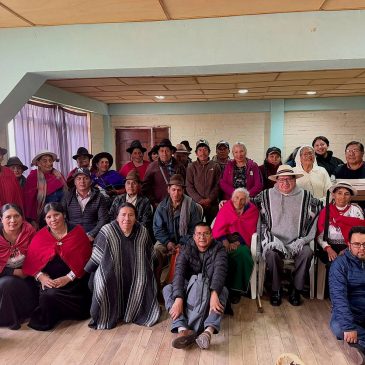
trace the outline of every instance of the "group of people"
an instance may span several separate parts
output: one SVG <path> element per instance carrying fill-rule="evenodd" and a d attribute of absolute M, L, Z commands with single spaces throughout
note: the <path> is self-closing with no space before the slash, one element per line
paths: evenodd
<path fill-rule="evenodd" d="M 120 321 L 152 326 L 160 317 L 159 295 L 162 291 L 166 307 L 172 318 L 172 331 L 178 333 L 172 345 L 179 349 L 196 342 L 201 349 L 208 349 L 213 334 L 218 332 L 227 301 L 235 304 L 247 292 L 254 263 L 250 253 L 252 235 L 257 232 L 266 266 L 271 305 L 278 306 L 282 303 L 282 279 L 284 259 L 293 259 L 295 264 L 288 300 L 294 306 L 301 305 L 301 295 L 313 256 L 309 243 L 316 239 L 320 245 L 319 257 L 331 268 L 329 272 L 330 293 L 334 303 L 333 326 L 335 334 L 347 342 L 363 346 L 364 319 L 356 316 L 365 303 L 358 295 L 357 285 L 365 285 L 364 275 L 360 275 L 365 255 L 361 227 L 365 225 L 363 209 L 350 201 L 358 193 L 347 179 L 365 178 L 364 147 L 359 141 L 349 142 L 345 148 L 346 163 L 332 155 L 327 137 L 319 136 L 309 145 L 300 146 L 284 165 L 279 147 L 269 147 L 263 164 L 259 165 L 248 157 L 245 145 L 237 141 L 232 147 L 233 160 L 229 158 L 230 144 L 223 140 L 216 143 L 216 155 L 210 158 L 211 149 L 208 140 L 200 139 L 195 144 L 196 161 L 190 159 L 192 148 L 187 140 L 175 146 L 165 138 L 148 153 L 150 161 L 144 159 L 146 148 L 136 139 L 127 150 L 132 159 L 118 171 L 112 170 L 113 158 L 107 151 L 92 155 L 82 146 L 73 157 L 78 165 L 65 177 L 52 165 L 59 159 L 52 151 L 41 151 L 32 160 L 33 168 L 26 179 L 22 174 L 27 169 L 16 156 L 9 158 L 6 166 L 1 166 L 0 177 L 1 228 L 0 237 L 0 324 L 17 330 L 25 319 L 30 318 L 28 325 L 37 330 L 49 330 L 65 318 L 84 319 L 91 316 L 90 327 L 97 329 L 111 329 Z M 338 270 L 355 270 L 353 261 L 342 263 L 346 258 L 358 262 L 356 274 L 339 278 Z M 168 264 L 170 269 L 167 279 L 161 284 L 161 273 Z M 346 318 L 352 326 L 337 314 L 346 311 Z M 339 291 L 338 279 L 348 289 Z M 0 151 L 0 160 L 7 152 L 3 147 Z M 336 303 L 340 303 L 340 312 L 336 313 Z"/>

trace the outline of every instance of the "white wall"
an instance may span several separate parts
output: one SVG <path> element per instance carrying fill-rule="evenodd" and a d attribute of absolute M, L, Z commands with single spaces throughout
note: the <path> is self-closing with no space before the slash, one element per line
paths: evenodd
<path fill-rule="evenodd" d="M 303 144 L 312 144 L 313 139 L 317 136 L 322 135 L 327 137 L 330 142 L 330 148 L 338 158 L 345 159 L 344 152 L 346 144 L 353 140 L 359 141 L 365 143 L 365 110 L 353 110 L 351 111 L 337 111 L 289 112 L 285 113 L 285 124 L 284 133 L 285 147 L 284 156 L 289 155 L 294 148 Z"/>
<path fill-rule="evenodd" d="M 164 115 L 130 116 L 112 116 L 113 139 L 115 133 L 115 129 L 119 127 L 136 126 L 140 127 L 145 126 L 167 126 L 171 127 L 171 141 L 175 145 L 182 140 L 189 140 L 191 147 L 194 149 L 196 141 L 201 138 L 207 139 L 210 144 L 212 152 L 211 155 L 215 154 L 215 146 L 218 141 L 222 139 L 227 140 L 231 145 L 237 141 L 241 141 L 247 146 L 248 152 L 248 156 L 261 164 L 267 147 L 267 142 L 269 138 L 269 113 L 233 113 L 231 114 L 216 114 L 194 115 Z M 113 140 L 113 148 L 115 148 L 115 143 Z M 195 159 L 194 153 L 191 158 Z"/>

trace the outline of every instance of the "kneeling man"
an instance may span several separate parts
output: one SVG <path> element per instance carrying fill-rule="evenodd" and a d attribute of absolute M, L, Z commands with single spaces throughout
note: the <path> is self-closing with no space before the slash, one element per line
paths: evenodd
<path fill-rule="evenodd" d="M 173 283 L 166 286 L 163 290 L 165 305 L 173 319 L 171 332 L 178 332 L 178 336 L 171 342 L 174 348 L 184 348 L 195 341 L 201 349 L 209 348 L 212 334 L 219 332 L 220 324 L 228 296 L 228 290 L 224 285 L 226 278 L 228 266 L 227 254 L 222 242 L 213 240 L 211 229 L 204 221 L 196 225 L 193 238 L 183 247 L 177 259 Z"/>
<path fill-rule="evenodd" d="M 345 349 L 356 364 L 365 364 L 365 259 L 365 227 L 358 226 L 351 228 L 349 235 L 349 246 L 343 255 L 339 255 L 330 267 L 329 278 L 329 285 L 332 308 L 331 329 L 338 339 L 344 340 L 344 345 Z"/>

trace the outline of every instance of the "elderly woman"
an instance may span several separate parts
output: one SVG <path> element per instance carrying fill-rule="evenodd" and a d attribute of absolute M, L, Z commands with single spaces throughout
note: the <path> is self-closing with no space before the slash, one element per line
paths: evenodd
<path fill-rule="evenodd" d="M 150 327 L 158 321 L 160 314 L 159 305 L 157 299 L 157 286 L 153 273 L 153 244 L 149 237 L 147 229 L 136 221 L 137 212 L 135 207 L 130 203 L 125 203 L 120 206 L 117 219 L 111 223 L 104 226 L 99 233 L 95 241 L 92 256 L 84 270 L 94 274 L 93 287 L 93 296 L 91 310 L 91 321 L 89 326 L 96 329 L 109 329 L 114 327 L 120 322 L 133 323 Z"/>
<path fill-rule="evenodd" d="M 61 173 L 53 167 L 54 162 L 58 160 L 57 155 L 55 153 L 48 151 L 41 151 L 33 158 L 32 163 L 33 166 L 37 166 L 37 169 L 31 171 L 27 178 L 24 190 L 24 195 L 25 199 L 24 203 L 25 207 L 25 218 L 38 228 L 38 225 L 44 226 L 43 215 L 43 209 L 46 204 L 52 202 L 60 202 L 62 199 L 65 191 L 67 191 L 67 187 L 65 179 Z"/>
<path fill-rule="evenodd" d="M 304 175 L 297 180 L 297 185 L 302 188 L 310 192 L 314 197 L 323 201 L 325 200 L 327 190 L 332 186 L 331 181 L 329 176 L 327 172 L 324 168 L 317 165 L 314 150 L 311 146 L 305 145 L 300 148 L 295 158 L 296 166 L 293 168 L 296 173 L 302 174 Z"/>
<path fill-rule="evenodd" d="M 332 194 L 332 202 L 321 211 L 318 220 L 318 235 L 317 240 L 323 250 L 320 253 L 321 260 L 326 264 L 331 261 L 335 260 L 338 255 L 347 248 L 349 233 L 350 229 L 354 226 L 365 226 L 364 214 L 362 210 L 357 204 L 351 203 L 351 197 L 357 195 L 356 189 L 349 183 L 339 181 L 329 189 Z M 328 236 L 326 239 L 324 236 L 326 221 L 328 221 Z"/>
<path fill-rule="evenodd" d="M 23 188 L 25 184 L 27 178 L 23 175 L 24 171 L 28 170 L 28 167 L 24 165 L 23 164 L 19 158 L 15 156 L 16 157 L 9 157 L 6 166 L 10 168 L 13 172 L 21 187 Z"/>
<path fill-rule="evenodd" d="M 266 152 L 266 157 L 263 164 L 259 166 L 260 171 L 263 179 L 264 189 L 268 189 L 273 187 L 276 183 L 268 178 L 268 177 L 276 174 L 278 167 L 282 164 L 281 157 L 281 151 L 279 148 L 275 147 L 270 147 Z"/>
<path fill-rule="evenodd" d="M 246 157 L 247 155 L 247 149 L 243 143 L 238 142 L 232 146 L 232 152 L 234 159 L 228 162 L 225 169 L 222 177 L 220 181 L 220 186 L 224 194 L 224 199 L 230 199 L 234 190 L 238 188 L 243 187 L 247 189 L 251 197 L 255 197 L 258 193 L 262 191 L 263 187 L 262 177 L 257 164 L 252 160 Z"/>
<path fill-rule="evenodd" d="M 23 220 L 23 213 L 17 205 L 13 204 L 6 204 L 1 208 L 0 243 L 0 326 L 7 326 L 11 329 L 19 329 L 22 322 L 29 317 L 36 305 L 36 295 L 32 281 L 23 274 L 22 267 L 31 240 L 35 233 L 34 229 L 30 224 Z"/>
<path fill-rule="evenodd" d="M 231 294 L 231 300 L 234 304 L 239 302 L 241 294 L 248 292 L 248 286 L 253 266 L 253 261 L 251 256 L 250 249 L 252 235 L 256 232 L 256 228 L 259 215 L 258 209 L 250 201 L 248 191 L 243 188 L 239 188 L 233 191 L 231 200 L 227 201 L 220 210 L 216 218 L 212 232 L 215 239 L 222 241 L 228 253 L 229 263 L 229 270 L 227 282 L 227 286 L 230 290 Z"/>
<path fill-rule="evenodd" d="M 344 164 L 342 160 L 338 158 L 333 156 L 333 152 L 328 150 L 329 146 L 329 141 L 326 137 L 322 136 L 318 136 L 312 141 L 312 146 L 314 149 L 316 156 L 316 160 L 318 165 L 326 169 L 326 170 L 330 176 L 334 175 L 334 172 L 337 166 Z"/>
<path fill-rule="evenodd" d="M 107 198 L 109 198 L 109 202 L 111 203 L 114 197 L 125 192 L 124 186 L 125 184 L 125 178 L 121 176 L 118 172 L 114 170 L 109 170 L 113 163 L 113 157 L 107 152 L 102 152 L 95 155 L 92 160 L 92 169 L 91 167 L 92 175 L 92 179 L 94 186 L 100 190 L 103 195 Z"/>
<path fill-rule="evenodd" d="M 36 330 L 45 331 L 51 329 L 62 319 L 88 319 L 91 300 L 91 294 L 88 288 L 88 275 L 84 272 L 84 267 L 91 255 L 91 244 L 83 228 L 78 225 L 74 226 L 67 223 L 65 219 L 65 211 L 60 203 L 54 202 L 46 205 L 44 209 L 47 226 L 37 232 L 30 245 L 23 267 L 24 274 L 33 276 L 39 283 L 39 302 L 30 319 L 28 326 Z"/>
<path fill-rule="evenodd" d="M 139 174 L 141 180 L 143 181 L 144 176 L 150 161 L 143 160 L 144 154 L 147 150 L 144 148 L 139 140 L 135 140 L 131 142 L 131 146 L 125 150 L 130 154 L 131 161 L 127 163 L 120 169 L 119 174 L 125 178 L 131 170 L 137 170 Z"/>

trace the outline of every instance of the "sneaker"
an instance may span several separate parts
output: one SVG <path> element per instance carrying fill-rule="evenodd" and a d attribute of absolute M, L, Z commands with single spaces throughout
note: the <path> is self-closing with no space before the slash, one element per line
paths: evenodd
<path fill-rule="evenodd" d="M 345 341 L 340 341 L 343 349 L 344 351 L 347 355 L 354 363 L 354 364 L 359 365 L 365 364 L 365 355 L 363 351 L 361 349 L 359 345 L 355 344 L 350 344 Z"/>
<path fill-rule="evenodd" d="M 207 331 L 204 331 L 197 337 L 195 341 L 201 350 L 202 349 L 208 349 L 210 345 L 211 339 L 211 333 Z"/>
<path fill-rule="evenodd" d="M 195 340 L 197 336 L 196 332 L 192 330 L 188 329 L 182 331 L 178 333 L 177 337 L 172 341 L 172 347 L 176 348 L 177 349 L 182 349 L 192 344 Z"/>

